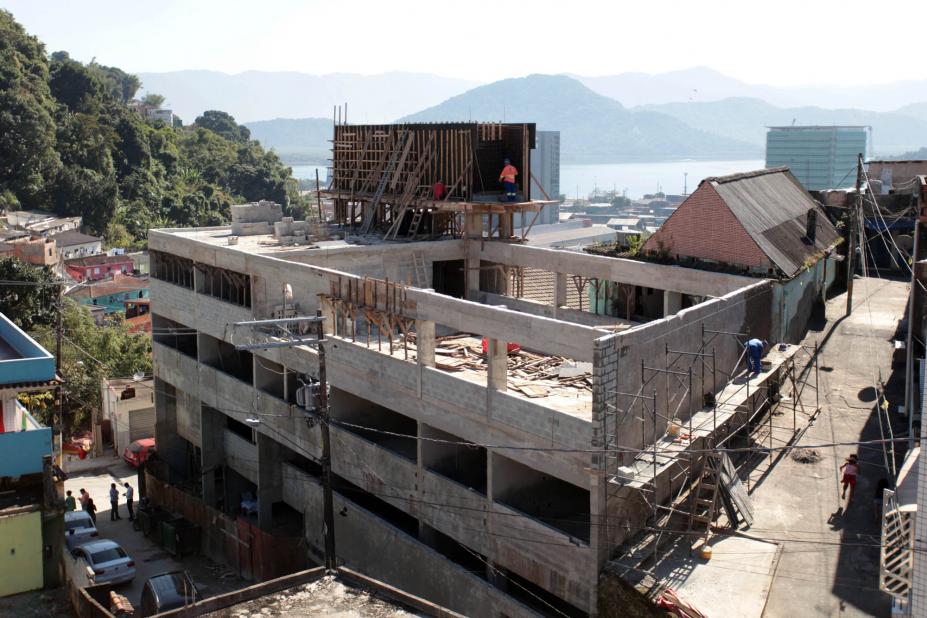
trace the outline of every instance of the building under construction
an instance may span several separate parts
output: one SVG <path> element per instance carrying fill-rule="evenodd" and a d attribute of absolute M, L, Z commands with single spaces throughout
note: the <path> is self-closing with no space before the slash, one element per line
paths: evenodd
<path fill-rule="evenodd" d="M 512 231 L 512 219 L 515 214 L 538 213 L 545 202 L 529 200 L 531 181 L 530 151 L 535 147 L 535 125 L 471 122 L 392 125 L 335 125 L 334 130 L 331 182 L 327 194 L 334 203 L 334 222 L 364 234 L 377 232 L 387 239 L 423 239 L 462 236 L 462 217 L 469 212 L 487 215 L 490 236 L 508 238 Z M 503 204 L 502 186 L 498 179 L 507 159 L 519 170 L 519 198 Z"/>
<path fill-rule="evenodd" d="M 335 128 L 333 183 L 335 221 L 327 228 L 289 220 L 271 203 L 235 207 L 232 227 L 150 231 L 153 344 L 158 446 L 175 504 L 207 512 L 202 521 L 230 521 L 219 535 L 204 529 L 204 549 L 247 575 L 266 565 L 321 561 L 324 551 L 321 418 L 306 396 L 320 377 L 320 353 L 284 320 L 322 313 L 324 323 L 334 500 L 335 553 L 338 562 L 461 613 L 475 616 L 596 615 L 602 591 L 599 574 L 626 554 L 626 544 L 660 525 L 708 541 L 726 491 L 744 513 L 750 510 L 735 477 L 746 478 L 763 458 L 726 460 L 709 455 L 719 444 L 761 444 L 770 414 L 784 395 L 799 403 L 803 374 L 815 354 L 795 345 L 776 346 L 759 375 L 745 380 L 742 361 L 745 339 L 775 333 L 773 282 L 751 276 L 528 246 L 506 229 L 509 209 L 536 208 L 530 201 L 501 204 L 493 184 L 506 157 L 528 178 L 533 125 L 450 124 Z M 792 403 L 789 411 L 795 433 L 815 412 Z M 447 200 L 428 195 L 437 181 L 447 185 Z"/>

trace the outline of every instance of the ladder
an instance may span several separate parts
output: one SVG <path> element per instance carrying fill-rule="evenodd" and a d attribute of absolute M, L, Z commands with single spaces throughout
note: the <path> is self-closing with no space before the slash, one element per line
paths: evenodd
<path fill-rule="evenodd" d="M 428 281 L 426 268 L 423 254 L 421 250 L 417 250 L 412 252 L 413 265 L 416 283 L 416 287 L 423 288 L 427 285 Z"/>
<path fill-rule="evenodd" d="M 430 187 L 421 187 L 419 183 L 431 164 L 433 156 L 432 144 L 434 140 L 432 136 L 426 144 L 424 149 L 418 156 L 418 160 L 411 174 L 407 180 L 404 190 L 397 203 L 393 205 L 393 220 L 392 224 L 384 235 L 385 240 L 396 239 L 407 209 L 430 191 Z M 412 229 L 410 225 L 410 234 L 414 236 L 421 219 Z"/>
<path fill-rule="evenodd" d="M 397 133 L 390 152 L 385 168 L 380 175 L 378 184 L 372 200 L 361 227 L 361 233 L 369 233 L 371 227 L 377 210 L 399 160 L 412 133 L 404 129 L 400 129 Z"/>
<path fill-rule="evenodd" d="M 424 216 L 425 210 L 424 208 L 415 208 L 411 219 L 410 224 L 408 231 L 408 236 L 413 239 L 416 237 L 420 224 Z"/>
<path fill-rule="evenodd" d="M 720 454 L 716 452 L 707 453 L 703 462 L 700 475 L 692 492 L 687 531 L 691 536 L 698 532 L 698 537 L 691 547 L 693 550 L 707 543 L 711 535 L 711 526 L 717 516 L 720 486 L 721 481 L 720 474 L 722 462 Z"/>

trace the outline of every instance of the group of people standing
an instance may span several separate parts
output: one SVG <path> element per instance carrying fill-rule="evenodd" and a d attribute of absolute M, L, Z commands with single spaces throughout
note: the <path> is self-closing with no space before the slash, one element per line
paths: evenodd
<path fill-rule="evenodd" d="M 93 522 L 96 523 L 96 516 L 97 508 L 93 500 L 85 489 L 82 487 L 79 491 L 79 500 L 82 510 L 88 513 Z M 119 510 L 120 492 L 115 483 L 111 483 L 109 494 L 110 503 L 111 507 L 110 512 L 110 517 L 111 521 L 121 520 L 123 518 L 119 514 Z M 127 481 L 123 484 L 125 491 L 120 495 L 125 496 L 128 515 L 130 521 L 134 520 L 134 489 Z M 72 494 L 70 490 L 66 491 L 65 506 L 65 511 L 75 511 L 77 507 L 77 502 Z"/>

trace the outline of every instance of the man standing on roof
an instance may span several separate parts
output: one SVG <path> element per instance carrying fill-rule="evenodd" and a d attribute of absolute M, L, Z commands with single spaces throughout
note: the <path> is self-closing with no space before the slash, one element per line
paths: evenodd
<path fill-rule="evenodd" d="M 517 191 L 516 178 L 519 172 L 511 163 L 507 157 L 504 162 L 504 167 L 500 175 L 499 180 L 503 183 L 505 195 L 505 201 L 514 202 L 516 201 L 516 195 Z"/>
<path fill-rule="evenodd" d="M 754 338 L 748 341 L 745 345 L 749 370 L 748 377 L 760 374 L 762 367 L 761 361 L 764 349 L 767 345 L 767 341 Z"/>

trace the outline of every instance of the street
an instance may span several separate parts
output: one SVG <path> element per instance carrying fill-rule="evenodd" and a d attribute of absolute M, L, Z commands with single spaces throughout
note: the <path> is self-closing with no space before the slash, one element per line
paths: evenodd
<path fill-rule="evenodd" d="M 128 482 L 135 488 L 136 509 L 138 505 L 139 495 L 136 471 L 120 459 L 112 459 L 112 464 L 91 471 L 70 476 L 64 486 L 77 498 L 82 487 L 87 490 L 97 507 L 97 527 L 100 538 L 106 538 L 118 542 L 134 560 L 137 575 L 131 583 L 118 586 L 117 591 L 127 597 L 137 609 L 144 583 L 152 576 L 168 571 L 185 570 L 190 574 L 203 598 L 235 590 L 247 584 L 223 566 L 213 563 L 203 556 L 195 555 L 176 560 L 153 541 L 147 538 L 139 531 L 134 530 L 126 509 L 123 483 Z M 116 483 L 120 491 L 119 513 L 122 520 L 110 521 L 109 489 L 111 483 Z"/>

